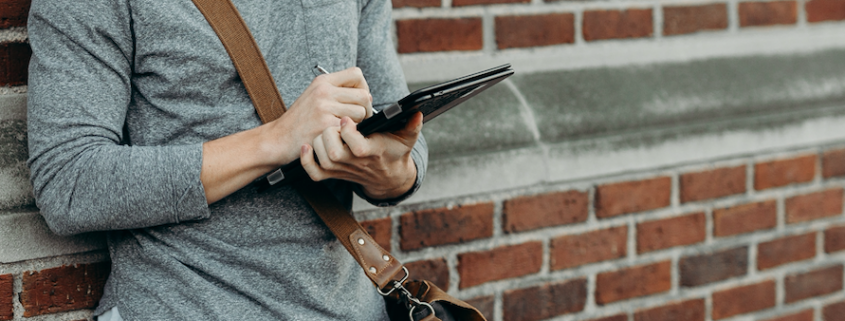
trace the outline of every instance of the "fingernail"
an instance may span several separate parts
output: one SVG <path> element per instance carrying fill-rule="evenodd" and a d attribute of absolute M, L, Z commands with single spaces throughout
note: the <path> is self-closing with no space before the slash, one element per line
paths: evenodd
<path fill-rule="evenodd" d="M 308 146 L 307 144 L 303 144 L 301 147 L 301 154 L 305 155 L 306 153 L 307 155 L 308 150 Z"/>
<path fill-rule="evenodd" d="M 342 117 L 341 121 L 340 123 L 341 127 L 346 125 L 347 121 L 348 123 L 348 118 L 346 117 Z"/>

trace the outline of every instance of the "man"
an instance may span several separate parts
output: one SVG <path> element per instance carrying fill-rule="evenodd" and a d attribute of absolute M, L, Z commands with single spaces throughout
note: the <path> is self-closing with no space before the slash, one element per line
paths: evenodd
<path fill-rule="evenodd" d="M 288 186 L 259 194 L 249 182 L 299 157 L 312 179 L 325 181 L 340 200 L 350 207 L 352 190 L 375 205 L 392 205 L 409 196 L 421 184 L 427 156 L 419 115 L 399 132 L 362 137 L 354 124 L 408 93 L 389 35 L 390 1 L 381 0 L 234 0 L 261 50 L 289 109 L 280 119 L 262 126 L 222 43 L 190 0 L 159 1 L 143 0 L 34 0 L 28 30 L 33 51 L 30 69 L 28 112 L 31 173 L 37 203 L 51 229 L 64 235 L 107 230 L 112 270 L 96 314 L 103 320 L 386 320 L 382 301 L 360 268 L 301 197 Z M 336 73 L 321 76 L 312 68 L 318 64 Z"/>

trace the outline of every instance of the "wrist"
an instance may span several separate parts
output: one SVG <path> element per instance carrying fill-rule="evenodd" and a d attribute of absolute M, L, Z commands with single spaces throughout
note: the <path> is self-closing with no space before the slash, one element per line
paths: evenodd
<path fill-rule="evenodd" d="M 381 189 L 371 186 L 362 186 L 362 190 L 367 197 L 376 200 L 385 200 L 397 198 L 405 194 L 410 190 L 411 190 L 416 182 L 417 176 L 417 170 L 413 160 L 408 157 L 406 162 L 404 162 L 404 170 L 400 172 L 405 174 L 400 178 L 393 180 L 394 182 L 401 180 L 401 183 L 390 188 L 385 189 Z"/>

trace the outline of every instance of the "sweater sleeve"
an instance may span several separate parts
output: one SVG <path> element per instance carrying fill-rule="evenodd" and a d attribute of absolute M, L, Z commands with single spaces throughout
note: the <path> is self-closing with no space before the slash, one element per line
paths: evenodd
<path fill-rule="evenodd" d="M 387 0 L 364 0 L 358 31 L 358 55 L 357 62 L 368 82 L 373 98 L 373 103 L 376 109 L 380 110 L 397 101 L 409 93 L 402 69 L 399 63 L 390 32 L 392 20 L 391 15 L 391 2 Z M 397 198 L 389 200 L 375 200 L 367 197 L 359 186 L 354 187 L 355 193 L 375 206 L 393 206 L 413 195 L 420 187 L 424 179 L 428 160 L 428 151 L 425 139 L 421 134 L 413 149 L 411 155 L 417 170 L 417 177 L 413 187 L 405 194 Z"/>
<path fill-rule="evenodd" d="M 58 234 L 67 235 L 93 231 L 140 228 L 208 217 L 209 212 L 199 175 L 202 161 L 202 144 L 178 146 L 131 146 L 120 143 L 125 141 L 123 127 L 132 96 L 131 76 L 134 47 L 130 12 L 127 2 L 114 0 L 34 0 L 31 8 L 28 29 L 33 55 L 29 66 L 28 117 L 29 166 L 37 205 L 50 228 Z"/>

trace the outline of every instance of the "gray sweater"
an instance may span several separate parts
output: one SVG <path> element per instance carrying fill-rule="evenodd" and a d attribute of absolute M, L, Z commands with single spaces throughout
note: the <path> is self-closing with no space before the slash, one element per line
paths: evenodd
<path fill-rule="evenodd" d="M 117 306 L 126 320 L 384 320 L 383 304 L 369 279 L 301 197 L 287 187 L 259 194 L 249 186 L 212 205 L 207 205 L 200 177 L 203 142 L 259 126 L 260 122 L 224 47 L 191 0 L 34 0 L 28 30 L 34 54 L 30 66 L 28 110 L 30 165 L 37 204 L 53 232 L 64 235 L 107 230 L 112 270 L 96 314 Z M 315 77 L 315 63 L 333 72 L 357 65 L 363 70 L 378 109 L 408 93 L 390 38 L 390 0 L 234 0 L 267 60 L 285 102 L 290 105 Z M 417 189 L 425 172 L 427 152 L 422 138 L 411 153 L 418 168 Z M 337 196 L 349 205 L 352 186 L 342 182 L 330 183 Z"/>

